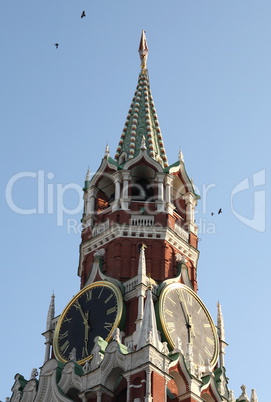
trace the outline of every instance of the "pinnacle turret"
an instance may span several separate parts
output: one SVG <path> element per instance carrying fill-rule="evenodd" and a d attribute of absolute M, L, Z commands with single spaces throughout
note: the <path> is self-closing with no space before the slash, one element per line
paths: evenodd
<path fill-rule="evenodd" d="M 145 32 L 143 30 L 139 47 L 139 53 L 141 61 L 141 71 L 139 75 L 137 87 L 130 107 L 115 157 L 116 161 L 121 164 L 137 156 L 141 150 L 142 144 L 144 144 L 150 157 L 159 162 L 163 167 L 167 167 L 168 165 L 159 123 L 150 88 L 147 66 L 148 45 L 147 44 Z"/>
<path fill-rule="evenodd" d="M 149 343 L 151 344 L 159 350 L 160 348 L 160 342 L 158 338 L 158 334 L 155 315 L 154 307 L 152 297 L 152 292 L 150 286 L 147 291 L 147 296 L 145 304 L 144 312 L 141 329 L 139 336 L 139 339 L 137 345 L 137 350 L 143 347 Z"/>
<path fill-rule="evenodd" d="M 218 301 L 217 308 L 217 321 L 218 333 L 220 349 L 219 353 L 220 361 L 220 367 L 224 367 L 225 365 L 224 359 L 225 353 L 225 351 L 227 344 L 225 340 L 225 335 L 224 320 L 220 303 Z"/>

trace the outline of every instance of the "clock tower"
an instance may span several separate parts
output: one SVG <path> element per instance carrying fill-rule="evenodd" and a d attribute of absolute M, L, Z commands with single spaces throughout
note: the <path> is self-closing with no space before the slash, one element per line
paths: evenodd
<path fill-rule="evenodd" d="M 137 85 L 115 155 L 111 157 L 108 145 L 98 171 L 92 175 L 87 172 L 83 190 L 84 205 L 78 274 L 81 281 L 80 289 L 60 315 L 55 316 L 54 295 L 51 300 L 45 333 L 45 361 L 39 373 L 35 368 L 29 381 L 17 373 L 10 401 L 37 402 L 66 402 L 70 401 L 95 402 L 158 402 L 181 401 L 185 402 L 258 401 L 255 389 L 249 399 L 243 386 L 241 395 L 237 400 L 229 389 L 224 360 L 226 345 L 222 312 L 218 304 L 217 326 L 197 293 L 198 239 L 194 213 L 199 198 L 185 168 L 183 156 L 180 150 L 177 161 L 169 165 L 167 158 L 157 114 L 151 92 L 147 67 L 148 47 L 144 30 L 140 38 L 139 52 L 141 64 Z"/>

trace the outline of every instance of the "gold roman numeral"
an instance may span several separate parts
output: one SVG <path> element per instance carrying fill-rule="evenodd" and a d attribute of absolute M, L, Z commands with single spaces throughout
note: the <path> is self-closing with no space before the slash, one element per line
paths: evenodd
<path fill-rule="evenodd" d="M 78 300 L 77 299 L 74 303 L 74 307 L 78 310 L 82 307 L 81 306 Z"/>
<path fill-rule="evenodd" d="M 208 356 L 212 357 L 212 353 L 207 347 L 206 345 L 204 348 L 204 350 Z"/>
<path fill-rule="evenodd" d="M 113 325 L 112 323 L 105 322 L 104 328 L 108 331 L 110 331 L 112 329 Z"/>
<path fill-rule="evenodd" d="M 170 297 L 168 297 L 169 300 L 175 305 L 176 305 L 176 302 Z"/>
<path fill-rule="evenodd" d="M 59 340 L 61 340 L 68 336 L 68 331 L 63 332 L 65 333 L 59 334 Z"/>
<path fill-rule="evenodd" d="M 98 296 L 99 299 L 104 289 L 103 286 Z"/>
<path fill-rule="evenodd" d="M 193 300 L 193 298 L 191 294 L 187 293 L 187 297 L 186 300 L 187 298 L 187 303 L 191 306 L 192 306 Z"/>
<path fill-rule="evenodd" d="M 60 350 L 62 354 L 66 354 L 65 353 L 69 347 L 69 342 L 67 339 L 64 344 L 60 346 Z"/>
<path fill-rule="evenodd" d="M 173 317 L 173 311 L 169 310 L 170 309 L 165 309 L 165 313 L 172 317 Z"/>
<path fill-rule="evenodd" d="M 174 322 L 168 322 L 167 327 L 168 325 L 168 330 L 170 334 L 175 331 L 175 326 Z"/>
<path fill-rule="evenodd" d="M 214 343 L 214 340 L 208 337 L 206 337 L 208 343 L 212 345 L 213 347 Z"/>
<path fill-rule="evenodd" d="M 92 289 L 91 289 L 87 291 L 86 294 L 86 300 L 87 302 L 91 300 L 92 298 Z"/>
<path fill-rule="evenodd" d="M 63 321 L 63 323 L 66 322 L 70 323 L 72 321 L 72 317 L 70 318 L 69 318 L 66 316 Z"/>
<path fill-rule="evenodd" d="M 107 310 L 107 315 L 108 315 L 116 311 L 116 306 L 113 307 Z"/>
<path fill-rule="evenodd" d="M 113 297 L 113 293 L 111 293 L 111 294 L 104 302 L 105 304 L 108 303 L 109 300 Z"/>

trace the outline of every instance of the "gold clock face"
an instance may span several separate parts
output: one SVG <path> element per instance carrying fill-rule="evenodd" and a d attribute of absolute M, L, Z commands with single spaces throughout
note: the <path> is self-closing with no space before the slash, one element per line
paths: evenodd
<path fill-rule="evenodd" d="M 205 366 L 209 362 L 212 368 L 216 364 L 218 357 L 218 338 L 216 329 L 212 319 L 206 307 L 196 293 L 188 287 L 179 283 L 175 283 L 167 286 L 162 290 L 159 300 L 159 315 L 162 329 L 171 348 L 174 349 L 177 344 L 181 343 L 183 351 L 185 351 L 189 342 L 192 346 L 194 363 L 198 366 Z"/>
<path fill-rule="evenodd" d="M 58 321 L 55 332 L 53 345 L 55 354 L 57 359 L 65 363 L 70 360 L 71 352 L 76 353 L 76 361 L 81 364 L 91 357 L 91 352 L 94 346 L 94 340 L 96 336 L 100 336 L 108 342 L 112 337 L 114 329 L 118 327 L 123 313 L 123 304 L 121 291 L 117 286 L 105 281 L 100 281 L 89 285 L 82 289 L 70 302 L 65 308 Z"/>

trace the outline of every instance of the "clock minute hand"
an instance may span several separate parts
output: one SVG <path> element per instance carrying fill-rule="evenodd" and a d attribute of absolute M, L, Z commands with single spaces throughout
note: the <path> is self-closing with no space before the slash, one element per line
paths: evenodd
<path fill-rule="evenodd" d="M 81 306 L 78 300 L 74 303 L 74 305 L 79 311 L 83 319 L 85 325 L 87 322 L 86 315 L 84 314 Z"/>
<path fill-rule="evenodd" d="M 188 340 L 189 344 L 191 340 L 191 336 L 190 332 L 192 325 L 191 321 L 191 317 L 188 312 L 186 304 L 187 303 L 183 300 L 185 299 L 180 299 L 180 303 L 184 316 L 186 324 L 186 327 L 188 331 Z"/>

